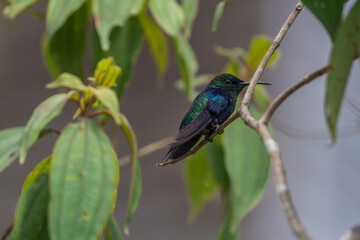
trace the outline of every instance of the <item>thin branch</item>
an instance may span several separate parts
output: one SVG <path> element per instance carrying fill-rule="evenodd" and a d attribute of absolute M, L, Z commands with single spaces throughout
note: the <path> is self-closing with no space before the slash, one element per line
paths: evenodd
<path fill-rule="evenodd" d="M 340 240 L 356 240 L 360 239 L 360 225 L 358 225 L 354 227 L 343 234 L 339 239 Z"/>
<path fill-rule="evenodd" d="M 292 85 L 287 89 L 280 94 L 271 102 L 269 106 L 266 110 L 259 122 L 266 124 L 268 123 L 272 116 L 285 99 L 286 99 L 293 93 L 306 84 L 310 83 L 313 80 L 317 78 L 330 71 L 333 68 L 329 65 L 326 66 L 306 76 L 299 81 Z"/>
<path fill-rule="evenodd" d="M 174 136 L 170 136 L 172 137 L 167 137 L 163 139 L 151 143 L 139 149 L 138 153 L 138 157 L 140 158 L 150 154 L 161 149 L 162 149 L 168 145 L 171 140 L 173 140 Z M 131 156 L 129 155 L 128 155 L 121 157 L 119 160 L 119 165 L 120 167 L 125 165 L 131 162 Z"/>
<path fill-rule="evenodd" d="M 307 240 L 309 238 L 296 212 L 294 205 L 292 201 L 287 182 L 285 168 L 281 156 L 279 147 L 276 141 L 272 137 L 265 124 L 254 119 L 249 110 L 250 103 L 255 87 L 269 60 L 272 55 L 279 46 L 282 40 L 303 7 L 303 3 L 299 1 L 282 27 L 272 43 L 269 49 L 260 63 L 254 74 L 248 87 L 243 100 L 239 107 L 238 112 L 245 123 L 257 131 L 265 145 L 271 159 L 272 167 L 275 176 L 277 188 L 277 191 L 285 213 L 288 219 L 290 225 L 295 235 L 302 240 Z"/>
<path fill-rule="evenodd" d="M 249 125 L 253 128 L 256 128 L 257 122 L 251 115 L 249 111 L 250 102 L 256 85 L 264 70 L 269 60 L 275 51 L 279 46 L 284 37 L 303 7 L 303 2 L 299 1 L 283 25 L 273 41 L 270 47 L 263 58 L 256 70 L 245 93 L 243 100 L 239 107 L 238 112 L 241 116 L 245 123 Z"/>
<path fill-rule="evenodd" d="M 281 202 L 289 223 L 294 233 L 299 239 L 304 240 L 308 240 L 309 238 L 298 216 L 293 203 L 290 193 L 286 177 L 286 171 L 282 159 L 280 149 L 278 144 L 272 137 L 267 127 L 264 123 L 258 122 L 256 130 L 264 144 L 270 157 L 272 165 L 272 169 L 276 180 L 276 186 L 278 195 Z"/>

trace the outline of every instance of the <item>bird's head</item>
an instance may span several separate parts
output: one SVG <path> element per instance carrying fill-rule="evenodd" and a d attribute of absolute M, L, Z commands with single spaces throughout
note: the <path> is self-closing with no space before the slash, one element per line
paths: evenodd
<path fill-rule="evenodd" d="M 208 86 L 209 87 L 213 88 L 217 88 L 235 92 L 236 94 L 240 93 L 242 89 L 250 84 L 250 82 L 246 82 L 229 73 L 223 73 L 225 74 L 218 75 L 212 80 Z M 271 85 L 270 83 L 269 83 L 259 82 L 256 84 Z"/>

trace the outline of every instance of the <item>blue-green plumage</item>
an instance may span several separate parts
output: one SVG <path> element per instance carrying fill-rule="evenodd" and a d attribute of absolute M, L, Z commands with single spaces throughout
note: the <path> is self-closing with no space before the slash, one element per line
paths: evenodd
<path fill-rule="evenodd" d="M 249 83 L 241 80 L 231 74 L 222 74 L 215 77 L 203 91 L 195 98 L 183 119 L 180 126 L 179 132 L 172 143 L 169 144 L 169 150 L 160 162 L 166 162 L 170 160 L 178 158 L 187 153 L 196 143 L 202 135 L 209 136 L 216 131 L 217 127 L 227 120 L 230 117 L 234 110 L 236 105 L 238 95 L 244 87 L 246 87 Z M 265 83 L 257 83 L 260 84 L 267 84 Z"/>

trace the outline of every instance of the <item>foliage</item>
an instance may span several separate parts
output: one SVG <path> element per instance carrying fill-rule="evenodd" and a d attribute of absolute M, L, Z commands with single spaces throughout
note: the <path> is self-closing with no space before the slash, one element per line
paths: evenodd
<path fill-rule="evenodd" d="M 0 130 L 0 173 L 18 157 L 23 164 L 31 146 L 42 137 L 57 130 L 45 128 L 52 120 L 60 115 L 67 102 L 75 102 L 78 108 L 74 115 L 75 122 L 65 126 L 56 142 L 52 155 L 39 163 L 26 179 L 18 205 L 11 239 L 65 239 L 98 239 L 103 235 L 108 239 L 124 239 L 113 214 L 116 200 L 119 172 L 116 154 L 109 138 L 92 119 L 97 117 L 102 125 L 112 119 L 116 125 L 122 128 L 130 147 L 132 167 L 131 182 L 127 214 L 124 227 L 125 234 L 129 234 L 129 223 L 138 206 L 142 189 L 140 164 L 138 160 L 136 136 L 125 116 L 119 110 L 121 101 L 131 80 L 132 70 L 145 40 L 153 57 L 158 73 L 157 83 L 161 86 L 169 64 L 169 44 L 173 45 L 181 77 L 176 85 L 190 101 L 196 96 L 197 88 L 209 82 L 215 73 L 198 74 L 199 64 L 189 41 L 199 6 L 199 0 L 135 0 L 131 1 L 125 0 L 50 0 L 46 12 L 46 27 L 42 42 L 43 58 L 48 70 L 55 80 L 47 85 L 48 88 L 62 89 L 62 93 L 55 94 L 44 101 L 35 109 L 26 126 Z M 217 235 L 218 239 L 238 239 L 237 228 L 242 219 L 260 200 L 265 188 L 269 172 L 269 161 L 262 143 L 254 131 L 238 121 L 227 127 L 224 134 L 187 159 L 184 168 L 184 176 L 190 204 L 189 219 L 193 221 L 216 193 L 220 192 L 225 202 L 223 219 Z M 336 126 L 342 100 L 353 59 L 358 58 L 360 42 L 360 0 L 355 3 L 349 13 L 342 19 L 344 0 L 303 0 L 304 3 L 326 29 L 333 43 L 330 60 L 332 70 L 327 77 L 325 109 L 328 124 L 332 138 L 336 140 Z M 272 42 L 266 35 L 256 35 L 251 41 L 247 50 L 238 47 L 229 49 L 218 46 L 214 49 L 218 55 L 227 59 L 223 72 L 233 73 L 248 82 Z M 12 19 L 36 4 L 39 0 L 9 0 L 9 5 L 2 11 L 5 17 Z M 267 108 L 271 100 L 264 86 L 256 86 L 252 115 L 257 116 Z M 93 77 L 88 78 L 89 83 L 85 84 L 83 61 L 88 45 L 91 52 Z M 216 7 L 212 29 L 216 31 L 226 7 L 233 0 L 221 0 Z M 281 52 L 277 51 L 269 61 L 267 68 L 275 67 L 281 57 Z M 90 42 L 86 37 L 89 23 L 94 32 Z"/>
<path fill-rule="evenodd" d="M 336 133 L 338 114 L 339 114 L 344 92 L 350 71 L 353 60 L 358 58 L 360 46 L 360 36 L 359 32 L 360 16 L 360 0 L 357 1 L 343 21 L 341 18 L 343 6 L 346 2 L 346 0 L 335 0 L 327 1 L 321 0 L 311 1 L 305 0 L 304 3 L 314 14 L 324 26 L 333 41 L 333 45 L 331 53 L 330 62 L 333 69 L 327 76 L 327 83 L 325 101 L 325 111 L 328 127 L 333 141 L 336 141 Z"/>
<path fill-rule="evenodd" d="M 347 16 L 338 29 L 334 40 L 334 44 L 331 55 L 330 62 L 332 64 L 333 70 L 328 74 L 327 80 L 325 106 L 327 121 L 330 131 L 332 139 L 335 140 L 336 136 L 337 121 L 340 108 L 345 89 L 352 64 L 353 60 L 358 57 L 360 49 L 360 1 L 358 1 L 352 8 Z"/>
<path fill-rule="evenodd" d="M 129 139 L 129 144 L 134 155 L 133 164 L 137 174 L 133 174 L 129 206 L 128 220 L 130 220 L 136 209 L 141 191 L 141 182 L 140 169 L 136 155 L 137 150 L 135 137 L 127 120 L 119 111 L 119 103 L 116 93 L 112 89 L 120 72 L 120 68 L 115 65 L 111 57 L 100 61 L 96 68 L 94 77 L 89 78 L 90 84 L 86 85 L 77 77 L 69 73 L 63 73 L 54 81 L 48 84 L 47 88 L 69 88 L 70 90 L 66 93 L 55 94 L 47 99 L 36 108 L 25 128 L 21 127 L 0 131 L 0 139 L 7 140 L 3 146 L 1 158 L 2 169 L 20 155 L 20 162 L 23 163 L 27 152 L 32 145 L 49 131 L 44 132 L 46 125 L 52 120 L 60 115 L 65 104 L 70 101 L 74 101 L 79 107 L 73 118 L 81 117 L 74 123 L 70 123 L 64 128 L 55 144 L 52 155 L 40 163 L 29 175 L 25 182 L 19 203 L 11 239 L 24 239 L 24 235 L 29 239 L 97 239 L 105 230 L 107 237 L 111 236 L 118 239 L 121 233 L 114 228 L 114 220 L 111 216 L 115 206 L 119 176 L 119 169 L 116 154 L 108 137 L 91 118 L 101 114 L 107 114 L 122 128 Z M 103 105 L 103 110 L 96 110 L 99 104 Z"/>

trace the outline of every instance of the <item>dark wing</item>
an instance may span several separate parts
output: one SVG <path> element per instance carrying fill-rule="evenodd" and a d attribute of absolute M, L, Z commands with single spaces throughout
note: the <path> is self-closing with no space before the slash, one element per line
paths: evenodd
<path fill-rule="evenodd" d="M 223 96 L 215 96 L 206 103 L 202 110 L 194 120 L 189 124 L 181 130 L 179 132 L 173 142 L 169 144 L 168 148 L 173 148 L 183 144 L 191 139 L 195 136 L 200 134 L 216 117 L 226 106 L 228 102 L 227 98 Z"/>

